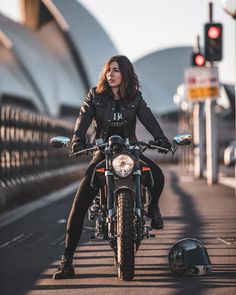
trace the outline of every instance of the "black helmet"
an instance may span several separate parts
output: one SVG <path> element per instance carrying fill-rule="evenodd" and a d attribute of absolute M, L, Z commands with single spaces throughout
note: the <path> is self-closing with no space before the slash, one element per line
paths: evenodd
<path fill-rule="evenodd" d="M 189 238 L 184 239 L 180 240 L 173 245 L 170 250 L 168 258 L 170 267 L 173 272 L 177 274 L 184 275 L 200 275 L 207 274 L 211 272 L 211 263 L 206 249 L 203 243 L 197 239 Z"/>

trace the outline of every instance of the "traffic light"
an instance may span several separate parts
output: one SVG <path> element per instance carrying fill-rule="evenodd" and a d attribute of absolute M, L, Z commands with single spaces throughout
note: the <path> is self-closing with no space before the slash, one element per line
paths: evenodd
<path fill-rule="evenodd" d="M 205 66 L 205 59 L 204 55 L 200 53 L 201 52 L 195 53 L 193 51 L 192 56 L 192 66 L 198 67 Z"/>
<path fill-rule="evenodd" d="M 206 23 L 204 28 L 205 44 L 205 59 L 208 61 L 218 61 L 222 60 L 222 42 L 223 28 L 222 24 L 218 23 Z"/>

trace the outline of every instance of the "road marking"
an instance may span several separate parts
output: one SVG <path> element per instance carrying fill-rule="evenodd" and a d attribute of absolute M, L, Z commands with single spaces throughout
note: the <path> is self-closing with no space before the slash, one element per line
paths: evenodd
<path fill-rule="evenodd" d="M 52 203 L 64 198 L 70 194 L 76 191 L 77 187 L 78 187 L 80 182 L 78 181 L 62 189 L 53 192 L 35 201 L 18 207 L 5 213 L 0 216 L 0 228 L 5 226 L 23 217 L 36 210 L 46 206 Z"/>
<path fill-rule="evenodd" d="M 61 245 L 61 243 L 64 243 L 65 238 L 65 234 L 64 233 L 61 235 L 48 245 L 54 246 L 58 244 Z"/>
<path fill-rule="evenodd" d="M 10 245 L 11 244 L 12 244 L 23 237 L 24 237 L 24 234 L 20 234 L 19 236 L 15 237 L 11 240 L 1 245 L 0 244 L 0 248 L 3 248 Z"/>
<path fill-rule="evenodd" d="M 231 245 L 231 243 L 224 240 L 225 239 L 217 238 L 218 241 L 219 239 L 219 241 L 224 243 L 228 245 Z"/>
<path fill-rule="evenodd" d="M 67 222 L 67 220 L 65 219 L 61 219 L 57 220 L 58 225 L 59 224 L 63 224 Z"/>

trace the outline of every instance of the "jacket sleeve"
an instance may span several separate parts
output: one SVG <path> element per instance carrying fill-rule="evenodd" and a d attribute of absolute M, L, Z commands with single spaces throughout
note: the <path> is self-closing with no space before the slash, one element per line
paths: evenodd
<path fill-rule="evenodd" d="M 137 115 L 139 119 L 144 126 L 148 131 L 154 138 L 155 140 L 165 136 L 158 122 L 154 116 L 152 112 L 143 98 L 141 93 L 140 91 L 138 99 L 139 103 L 137 110 Z"/>
<path fill-rule="evenodd" d="M 74 130 L 73 141 L 80 139 L 81 140 L 85 140 L 85 136 L 88 129 L 94 117 L 95 112 L 94 107 L 94 105 L 92 101 L 94 97 L 95 92 L 94 88 L 92 88 L 87 95 L 84 100 L 80 109 L 80 112 L 78 117 L 77 118 Z"/>

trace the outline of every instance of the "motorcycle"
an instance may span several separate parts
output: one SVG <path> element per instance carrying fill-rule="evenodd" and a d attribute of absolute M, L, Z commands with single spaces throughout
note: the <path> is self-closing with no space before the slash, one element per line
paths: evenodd
<path fill-rule="evenodd" d="M 133 280 L 135 268 L 135 253 L 140 246 L 142 239 L 152 237 L 149 232 L 150 228 L 145 225 L 145 217 L 147 214 L 145 210 L 150 202 L 150 195 L 147 189 L 153 186 L 153 178 L 151 170 L 146 163 L 140 159 L 140 154 L 147 149 L 154 149 L 163 150 L 167 152 L 175 153 L 179 145 L 187 145 L 191 143 L 193 137 L 189 134 L 181 134 L 175 136 L 173 140 L 173 145 L 170 150 L 154 145 L 154 142 L 140 142 L 142 141 L 131 142 L 127 139 L 125 140 L 119 136 L 114 135 L 109 138 L 108 142 L 104 142 L 100 139 L 96 141 L 94 145 L 87 145 L 84 150 L 74 153 L 70 152 L 70 156 L 78 156 L 90 152 L 99 151 L 104 154 L 105 158 L 96 167 L 92 177 L 91 186 L 99 188 L 99 194 L 95 198 L 88 211 L 88 218 L 95 221 L 95 238 L 109 239 L 109 243 L 114 253 L 114 263 L 118 271 L 118 277 L 125 281 Z M 58 136 L 51 139 L 51 143 L 54 148 L 70 147 L 70 139 L 62 136 Z"/>

